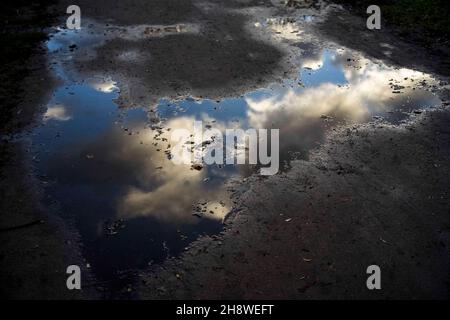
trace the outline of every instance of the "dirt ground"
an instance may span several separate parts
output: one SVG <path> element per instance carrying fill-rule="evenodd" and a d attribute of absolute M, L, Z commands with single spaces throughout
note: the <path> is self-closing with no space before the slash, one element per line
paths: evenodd
<path fill-rule="evenodd" d="M 447 102 L 440 110 L 411 114 L 411 123 L 399 126 L 377 123 L 340 128 L 327 137 L 327 142 L 312 153 L 307 161 L 295 161 L 288 172 L 268 178 L 255 176 L 233 186 L 235 207 L 227 219 L 225 231 L 218 236 L 199 239 L 181 256 L 151 270 L 142 271 L 138 282 L 133 286 L 135 297 L 143 299 L 263 299 L 309 299 L 450 298 L 450 222 L 449 213 L 450 115 Z M 225 11 L 221 8 L 242 10 L 254 6 L 275 12 L 282 10 L 271 1 L 234 0 L 224 3 L 218 0 L 202 1 L 153 1 L 150 6 L 141 1 L 128 0 L 112 6 L 103 1 L 79 1 L 85 16 L 100 22 L 118 25 L 200 23 L 208 26 L 199 34 L 188 34 L 179 39 L 169 37 L 133 43 L 118 38 L 99 48 L 98 58 L 87 65 L 79 62 L 79 71 L 86 76 L 92 73 L 107 72 L 122 76 L 134 88 L 123 102 L 127 104 L 149 103 L 155 94 L 171 97 L 192 92 L 198 96 L 220 97 L 240 94 L 251 88 L 259 87 L 288 75 L 293 69 L 284 49 L 253 38 L 245 29 L 246 17 L 235 11 Z M 43 194 L 38 182 L 28 173 L 30 160 L 25 146 L 15 141 L 15 131 L 30 129 L 55 81 L 48 73 L 41 51 L 29 61 L 35 68 L 22 85 L 30 88 L 13 116 L 23 123 L 11 132 L 2 133 L 0 243 L 1 295 L 10 298 L 40 298 L 51 299 L 96 298 L 100 294 L 88 288 L 79 293 L 65 290 L 65 266 L 82 262 L 76 233 L 56 217 L 54 210 L 41 206 Z M 445 82 L 448 75 L 448 56 L 443 53 L 430 53 L 412 44 L 400 41 L 391 33 L 374 34 L 359 28 L 361 18 L 347 14 L 338 18 L 331 16 L 313 31 L 321 37 L 395 65 L 411 67 L 434 74 Z M 162 62 L 150 70 L 138 65 L 130 70 L 114 62 L 111 53 L 130 47 L 142 52 L 152 50 L 151 58 Z M 380 265 L 382 272 L 382 291 L 369 291 L 366 287 L 366 267 L 372 264 Z M 64 14 L 67 3 L 61 0 L 55 10 Z M 18 229 L 13 227 L 41 220 L 45 222 Z M 199 3 L 210 10 L 206 17 L 198 7 Z M 88 270 L 82 270 L 90 283 L 95 283 Z M 443 90 L 444 100 L 448 101 L 448 91 Z M 389 51 L 381 43 L 388 43 Z"/>

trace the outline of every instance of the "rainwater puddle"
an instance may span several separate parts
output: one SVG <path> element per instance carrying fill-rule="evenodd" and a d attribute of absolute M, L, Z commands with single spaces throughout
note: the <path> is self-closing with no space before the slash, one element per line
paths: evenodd
<path fill-rule="evenodd" d="M 356 53 L 345 50 L 320 50 L 316 56 L 306 56 L 299 67 L 298 78 L 283 81 L 238 97 L 214 100 L 189 97 L 174 101 L 162 98 L 157 105 L 138 108 L 119 108 L 115 102 L 119 95 L 117 85 L 108 74 L 81 80 L 67 66 L 71 58 L 69 47 L 77 37 L 77 33 L 58 32 L 48 43 L 49 56 L 54 58 L 53 70 L 64 81 L 54 92 L 41 123 L 32 133 L 32 149 L 36 172 L 45 185 L 49 205 L 57 203 L 62 216 L 73 224 L 82 237 L 84 257 L 99 279 L 114 279 L 124 272 L 163 262 L 167 257 L 179 255 L 189 244 L 200 236 L 218 234 L 222 229 L 222 221 L 232 207 L 226 184 L 232 179 L 240 179 L 254 172 L 254 168 L 247 166 L 225 165 L 204 166 L 202 170 L 196 170 L 187 165 L 175 165 L 169 158 L 170 130 L 192 127 L 194 120 L 201 120 L 205 126 L 223 130 L 227 128 L 280 128 L 280 154 L 282 169 L 286 169 L 291 159 L 307 157 L 310 150 L 322 142 L 327 131 L 340 124 L 373 121 L 376 116 L 397 124 L 406 117 L 404 112 L 436 106 L 441 102 L 435 95 L 425 89 L 432 80 L 427 75 L 407 69 L 396 69 L 369 61 Z M 77 45 L 94 54 L 90 47 L 96 42 L 95 38 L 84 37 Z"/>

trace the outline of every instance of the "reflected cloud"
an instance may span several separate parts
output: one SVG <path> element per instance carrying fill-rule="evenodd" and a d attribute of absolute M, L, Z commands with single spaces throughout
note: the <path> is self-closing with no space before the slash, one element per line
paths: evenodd
<path fill-rule="evenodd" d="M 170 133 L 176 129 L 182 129 L 193 130 L 194 117 L 180 117 L 167 122 L 165 128 L 152 129 L 147 127 L 142 128 L 140 123 L 136 123 L 117 125 L 110 128 L 104 133 L 89 142 L 81 140 L 79 144 L 70 144 L 60 153 L 64 155 L 64 161 L 57 157 L 51 159 L 49 166 L 51 175 L 58 176 L 59 182 L 63 184 L 91 186 L 96 192 L 104 193 L 106 183 L 116 189 L 115 195 L 111 199 L 116 212 L 116 218 L 128 220 L 143 217 L 153 218 L 166 223 L 185 224 L 197 224 L 202 220 L 192 214 L 197 212 L 205 219 L 221 221 L 230 210 L 228 195 L 224 184 L 225 178 L 209 172 L 214 169 L 205 167 L 201 170 L 195 170 L 190 165 L 173 163 L 169 158 L 171 147 Z M 202 202 L 204 207 L 200 212 L 194 208 L 198 202 Z M 67 168 L 65 163 L 77 163 L 77 166 Z M 221 205 L 216 204 L 223 201 Z"/>
<path fill-rule="evenodd" d="M 362 122 L 369 121 L 373 115 L 389 112 L 393 110 L 400 110 L 409 103 L 413 101 L 429 104 L 438 103 L 439 99 L 424 90 L 416 90 L 416 85 L 423 81 L 433 82 L 430 77 L 422 73 L 407 69 L 395 69 L 371 62 L 361 57 L 357 57 L 350 65 L 347 59 L 350 55 L 345 52 L 333 54 L 330 59 L 341 68 L 348 84 L 344 86 L 326 82 L 316 86 L 299 90 L 291 87 L 271 97 L 261 99 L 245 98 L 249 107 L 248 118 L 251 127 L 260 128 L 280 128 L 280 148 L 303 151 L 305 153 L 323 139 L 327 126 L 325 119 L 332 119 L 336 122 Z M 324 61 L 315 61 L 314 64 L 325 65 Z"/>
<path fill-rule="evenodd" d="M 43 120 L 46 121 L 52 120 L 61 121 L 67 121 L 71 119 L 71 117 L 68 113 L 66 107 L 63 105 L 53 105 L 55 106 L 48 107 L 47 110 L 43 116 Z"/>
<path fill-rule="evenodd" d="M 98 78 L 94 78 L 90 80 L 89 79 L 88 83 L 91 87 L 97 91 L 105 93 L 109 93 L 113 92 L 118 89 L 116 82 L 108 78 L 106 79 Z"/>
<path fill-rule="evenodd" d="M 313 70 L 317 70 L 323 67 L 323 58 L 322 60 L 320 56 L 319 57 L 308 59 L 304 59 L 301 64 L 302 68 L 305 68 Z"/>
<path fill-rule="evenodd" d="M 141 216 L 151 216 L 168 222 L 181 221 L 185 223 L 196 223 L 198 218 L 192 216 L 194 204 L 203 199 L 208 206 L 203 215 L 207 218 L 218 220 L 222 220 L 229 211 L 229 207 L 224 205 L 213 205 L 220 199 L 226 200 L 228 196 L 223 185 L 212 186 L 204 182 L 207 175 L 207 168 L 200 170 L 192 169 L 190 165 L 174 164 L 167 156 L 171 147 L 170 132 L 177 129 L 186 129 L 192 132 L 194 117 L 180 117 L 167 122 L 165 127 L 171 130 L 147 131 L 142 134 L 131 144 L 136 144 L 139 139 L 139 145 L 145 145 L 149 152 L 143 162 L 145 167 L 140 172 L 141 179 L 148 181 L 156 181 L 156 185 L 150 188 L 131 186 L 119 202 L 118 209 L 118 216 L 124 218 L 133 218 Z M 133 158 L 133 150 L 128 140 L 126 153 L 127 159 Z"/>
<path fill-rule="evenodd" d="M 284 39 L 291 40 L 295 40 L 299 39 L 299 36 L 302 32 L 299 26 L 294 19 L 290 18 L 273 18 L 267 20 L 267 24 L 271 32 L 273 32 L 275 36 Z"/>

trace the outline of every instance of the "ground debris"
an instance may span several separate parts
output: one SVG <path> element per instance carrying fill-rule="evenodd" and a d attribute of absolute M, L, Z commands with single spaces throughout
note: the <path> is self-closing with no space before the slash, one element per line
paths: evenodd
<path fill-rule="evenodd" d="M 119 231 L 120 230 L 125 228 L 124 220 L 122 219 L 117 219 L 119 220 L 111 221 L 106 221 L 104 225 L 104 228 L 108 236 L 109 235 L 116 235 Z"/>

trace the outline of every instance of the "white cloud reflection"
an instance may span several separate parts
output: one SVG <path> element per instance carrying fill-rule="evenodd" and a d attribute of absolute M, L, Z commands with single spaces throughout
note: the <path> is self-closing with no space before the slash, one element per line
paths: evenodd
<path fill-rule="evenodd" d="M 91 87 L 97 91 L 106 93 L 110 93 L 118 89 L 116 82 L 108 78 L 104 79 L 100 78 L 93 78 L 88 82 Z"/>
<path fill-rule="evenodd" d="M 344 63 L 348 56 L 343 52 L 332 57 L 333 63 L 342 65 L 343 73 L 348 84 L 344 86 L 325 81 L 319 85 L 299 90 L 290 88 L 268 98 L 260 99 L 245 98 L 249 107 L 248 114 L 249 122 L 252 127 L 260 128 L 273 127 L 271 123 L 281 124 L 285 132 L 284 136 L 290 133 L 296 132 L 298 136 L 302 129 L 310 127 L 311 121 L 320 118 L 323 114 L 355 122 L 367 121 L 374 113 L 389 111 L 400 105 L 405 99 L 411 100 L 425 93 L 413 90 L 414 85 L 423 80 L 433 81 L 429 76 L 419 72 L 407 69 L 396 69 L 373 63 L 361 57 L 351 65 Z M 317 59 L 311 59 L 306 62 L 307 67 L 312 64 L 320 66 L 325 63 Z M 402 86 L 401 95 L 396 94 L 390 84 L 394 82 L 398 86 Z M 414 84 L 410 80 L 414 78 Z"/>
<path fill-rule="evenodd" d="M 200 170 L 192 169 L 190 165 L 181 164 L 177 165 L 167 158 L 166 151 L 171 149 L 170 132 L 176 129 L 184 129 L 193 130 L 194 117 L 180 117 L 168 121 L 165 126 L 166 130 L 161 130 L 159 135 L 155 131 L 149 130 L 142 132 L 130 142 L 130 137 L 126 137 L 127 142 L 123 146 L 123 155 L 128 159 L 135 156 L 144 157 L 144 168 L 140 172 L 140 179 L 144 181 L 152 181 L 152 187 L 146 187 L 145 183 L 140 186 L 130 186 L 127 192 L 119 201 L 118 210 L 119 217 L 128 219 L 143 216 L 151 216 L 165 221 L 191 223 L 197 222 L 198 218 L 192 216 L 194 211 L 192 206 L 200 200 L 205 202 L 204 218 L 222 220 L 229 211 L 229 206 L 218 202 L 222 200 L 226 203 L 228 198 L 226 189 L 224 185 L 212 186 L 204 181 L 207 176 L 206 169 Z M 143 148 L 148 151 L 143 153 L 135 151 Z"/>
<path fill-rule="evenodd" d="M 307 151 L 323 139 L 327 129 L 321 116 L 326 115 L 339 121 L 362 122 L 369 120 L 378 112 L 386 112 L 396 108 L 408 101 L 420 100 L 422 95 L 426 94 L 426 100 L 433 96 L 429 93 L 419 90 L 414 90 L 413 79 L 415 84 L 423 80 L 433 81 L 428 75 L 407 69 L 395 69 L 371 62 L 361 57 L 352 61 L 351 66 L 347 61 L 349 53 L 342 51 L 330 57 L 332 63 L 338 65 L 338 69 L 343 72 L 347 85 L 343 86 L 327 81 L 312 87 L 280 90 L 276 90 L 269 98 L 255 99 L 247 97 L 246 101 L 248 106 L 246 122 L 253 128 L 280 128 L 280 152 L 302 150 Z M 215 215 L 210 218 L 222 219 L 229 210 L 228 206 L 218 205 L 217 199 L 228 199 L 225 189 L 219 187 L 211 188 L 202 181 L 208 176 L 206 168 L 200 171 L 193 170 L 187 165 L 175 165 L 164 156 L 164 150 L 170 142 L 170 132 L 164 130 L 160 137 L 169 140 L 165 143 L 157 142 L 161 152 L 152 151 L 152 156 L 148 158 L 147 170 L 142 171 L 143 177 L 157 182 L 157 186 L 149 189 L 132 186 L 120 202 L 119 210 L 120 216 L 129 218 L 141 216 L 151 216 L 163 219 L 189 221 L 192 213 L 191 205 L 200 199 L 209 199 L 208 206 L 213 206 Z M 186 129 L 192 132 L 195 118 L 191 116 L 181 116 L 169 119 L 163 126 L 167 129 Z M 200 118 L 206 123 L 215 122 L 213 127 L 223 132 L 227 128 L 236 127 L 237 124 L 228 119 L 218 120 L 207 114 L 201 114 Z M 311 58 L 307 64 L 318 66 L 325 66 L 324 55 L 319 58 Z M 390 82 L 403 87 L 400 95 L 393 92 Z M 151 145 L 154 140 L 154 135 L 146 135 L 146 144 Z M 159 166 L 159 174 L 155 175 L 152 169 Z M 231 177 L 224 177 L 224 184 Z"/>
<path fill-rule="evenodd" d="M 46 121 L 50 120 L 63 121 L 67 121 L 71 119 L 71 117 L 68 113 L 67 109 L 64 105 L 58 104 L 59 105 L 54 105 L 47 108 L 47 110 L 43 116 L 43 120 Z"/>

